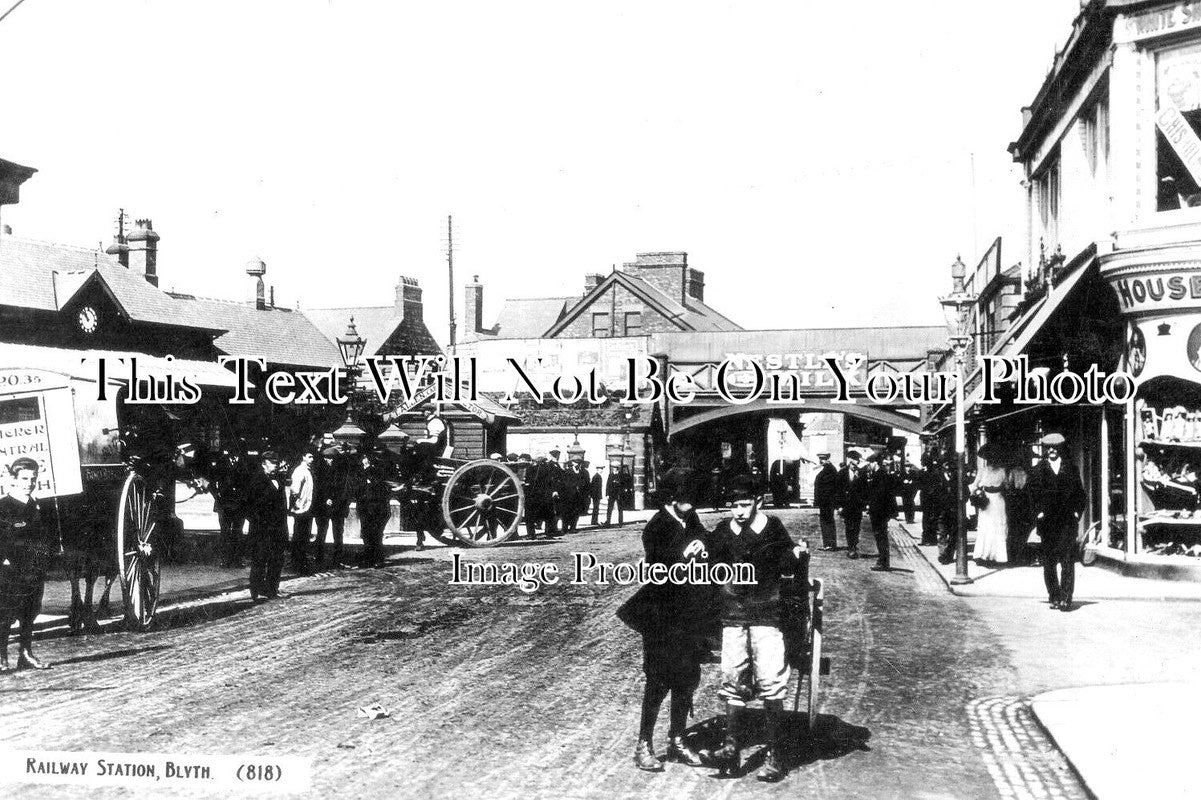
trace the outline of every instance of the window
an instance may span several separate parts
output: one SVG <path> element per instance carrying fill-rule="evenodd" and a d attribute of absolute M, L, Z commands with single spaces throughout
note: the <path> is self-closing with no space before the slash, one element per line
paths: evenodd
<path fill-rule="evenodd" d="M 1109 152 L 1109 120 L 1108 103 L 1103 87 L 1096 101 L 1081 114 L 1083 143 L 1086 157 L 1091 173 L 1095 176 L 1098 171 L 1098 167 L 1108 162 Z"/>
<path fill-rule="evenodd" d="M 637 336 L 642 334 L 642 323 L 640 311 L 624 312 L 624 328 L 626 336 Z"/>
<path fill-rule="evenodd" d="M 1201 137 L 1197 136 L 1201 128 L 1201 44 L 1161 51 L 1156 57 L 1156 105 L 1155 118 L 1157 146 L 1157 210 L 1162 211 L 1201 206 Z"/>
<path fill-rule="evenodd" d="M 611 329 L 610 314 L 606 312 L 594 312 L 592 315 L 592 327 L 593 337 L 600 338 L 607 338 L 611 336 Z"/>
<path fill-rule="evenodd" d="M 1043 241 L 1048 251 L 1053 250 L 1058 241 L 1057 237 L 1060 197 L 1060 166 L 1057 153 L 1051 162 L 1034 181 L 1037 206 Z"/>

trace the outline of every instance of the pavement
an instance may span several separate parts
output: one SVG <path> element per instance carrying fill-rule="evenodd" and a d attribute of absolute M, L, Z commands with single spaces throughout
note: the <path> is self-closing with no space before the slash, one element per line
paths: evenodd
<path fill-rule="evenodd" d="M 1136 682 L 1079 686 L 1043 692 L 1028 699 L 1030 712 L 1096 799 L 1145 797 L 1168 798 L 1201 797 L 1193 765 L 1195 721 L 1201 718 L 1201 679 L 1184 681 Z M 955 564 L 939 564 L 937 547 L 920 547 L 921 516 L 913 523 L 899 523 L 902 540 L 907 535 L 954 595 L 975 598 L 1020 598 L 1047 603 L 1041 567 L 983 567 L 968 559 L 969 584 L 954 584 Z M 1085 567 L 1077 565 L 1074 601 L 1081 607 L 1113 601 L 1201 601 L 1201 584 L 1128 576 L 1097 566 Z M 1155 648 L 1152 630 L 1144 640 L 1125 638 L 1122 631 L 1112 629 L 1110 647 Z M 1157 673 L 1150 669 L 1142 674 L 1151 677 Z"/>

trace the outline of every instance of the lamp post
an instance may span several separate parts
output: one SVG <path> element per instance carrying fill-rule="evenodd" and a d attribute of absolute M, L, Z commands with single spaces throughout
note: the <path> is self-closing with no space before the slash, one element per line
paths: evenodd
<path fill-rule="evenodd" d="M 346 332 L 336 340 L 342 359 L 347 371 L 348 392 L 347 417 L 342 429 L 349 432 L 353 427 L 353 421 L 351 415 L 355 404 L 359 367 L 359 361 L 365 349 L 366 341 L 358 334 L 354 321 L 354 317 L 350 316 Z"/>
<path fill-rule="evenodd" d="M 971 338 L 969 331 L 969 312 L 978 298 L 965 290 L 966 267 L 958 256 L 952 267 L 953 288 L 950 294 L 940 298 L 946 320 L 950 346 L 954 355 L 956 372 L 955 407 L 955 442 L 957 466 L 956 477 L 957 488 L 956 572 L 950 583 L 957 585 L 971 583 L 967 568 L 967 549 L 964 476 L 965 470 L 965 416 L 963 387 L 964 381 L 964 360 Z"/>

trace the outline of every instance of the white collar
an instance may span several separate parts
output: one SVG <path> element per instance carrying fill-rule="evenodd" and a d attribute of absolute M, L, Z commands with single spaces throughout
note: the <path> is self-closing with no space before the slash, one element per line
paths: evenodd
<path fill-rule="evenodd" d="M 758 510 L 750 522 L 749 526 L 741 525 L 731 517 L 730 523 L 730 527 L 736 535 L 741 535 L 747 526 L 756 534 L 761 534 L 767 525 L 767 516 Z"/>

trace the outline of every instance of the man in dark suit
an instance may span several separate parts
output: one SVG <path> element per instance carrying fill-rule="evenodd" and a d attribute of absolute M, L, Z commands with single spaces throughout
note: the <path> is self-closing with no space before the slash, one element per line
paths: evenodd
<path fill-rule="evenodd" d="M 591 523 L 595 528 L 599 523 L 599 510 L 603 496 L 603 488 L 604 480 L 602 472 L 605 468 L 605 464 L 597 465 L 596 472 L 591 478 L 589 486 L 589 499 L 591 503 Z M 586 467 L 588 462 L 584 462 Z"/>
<path fill-rule="evenodd" d="M 526 516 L 527 538 L 534 539 L 537 535 L 537 524 L 545 522 L 544 535 L 549 538 L 557 535 L 555 515 L 555 504 L 558 499 L 561 471 L 556 464 L 552 467 L 545 456 L 541 456 L 526 470 L 526 481 L 528 489 Z"/>
<path fill-rule="evenodd" d="M 45 582 L 51 559 L 59 550 L 58 537 L 50 523 L 44 519 L 38 501 L 32 497 L 38 481 L 39 465 L 33 458 L 19 457 L 12 462 L 8 470 L 12 480 L 9 494 L 0 497 L 0 672 L 9 672 L 8 641 L 11 626 L 17 622 L 19 631 L 19 651 L 17 668 L 48 669 L 50 665 L 37 659 L 32 653 L 33 627 L 41 608 Z"/>
<path fill-rule="evenodd" d="M 1062 458 L 1065 440 L 1061 434 L 1051 432 L 1041 439 L 1045 456 L 1035 468 L 1028 484 L 1032 509 L 1044 554 L 1044 578 L 1051 610 L 1071 611 L 1074 588 L 1075 563 L 1079 522 L 1086 506 L 1086 495 L 1077 471 Z"/>
<path fill-rule="evenodd" d="M 324 448 L 314 467 L 314 486 L 313 515 L 316 526 L 315 564 L 323 562 L 326 533 L 332 528 L 333 547 L 330 562 L 335 567 L 340 565 L 343 547 L 344 524 L 349 511 L 350 491 L 350 465 L 336 444 Z"/>
<path fill-rule="evenodd" d="M 858 545 L 863 512 L 867 504 L 867 493 L 868 485 L 867 476 L 860 463 L 861 457 L 857 451 L 852 450 L 847 453 L 847 463 L 839 472 L 838 492 L 840 499 L 849 559 L 859 558 Z"/>
<path fill-rule="evenodd" d="M 936 451 L 930 450 L 923 458 L 923 464 L 918 480 L 921 495 L 922 521 L 921 546 L 936 546 L 938 542 L 938 528 L 942 507 L 946 500 L 945 480 L 941 461 Z"/>
<path fill-rule="evenodd" d="M 279 584 L 285 552 L 288 544 L 288 503 L 285 483 L 278 474 L 280 462 L 279 456 L 273 451 L 267 451 L 261 457 L 261 470 L 256 473 L 248 486 L 246 512 L 249 523 L 248 542 L 252 554 L 249 579 L 251 599 L 256 602 L 280 597 Z"/>
<path fill-rule="evenodd" d="M 888 532 L 889 521 L 896 515 L 897 507 L 896 498 L 900 483 L 896 465 L 886 458 L 882 458 L 868 466 L 867 472 L 868 482 L 867 490 L 869 518 L 877 549 L 877 562 L 871 569 L 875 571 L 890 571 L 890 546 Z"/>
<path fill-rule="evenodd" d="M 832 551 L 836 549 L 836 531 L 834 511 L 839 500 L 838 493 L 839 476 L 837 471 L 831 462 L 829 453 L 819 453 L 818 458 L 820 467 L 814 479 L 814 503 L 818 510 L 822 539 L 821 551 Z"/>

